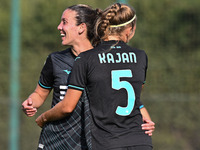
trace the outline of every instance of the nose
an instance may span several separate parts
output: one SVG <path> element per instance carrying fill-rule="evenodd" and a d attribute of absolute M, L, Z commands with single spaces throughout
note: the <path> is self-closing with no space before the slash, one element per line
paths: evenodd
<path fill-rule="evenodd" d="M 61 23 L 60 23 L 57 28 L 59 31 L 63 29 L 62 28 Z"/>

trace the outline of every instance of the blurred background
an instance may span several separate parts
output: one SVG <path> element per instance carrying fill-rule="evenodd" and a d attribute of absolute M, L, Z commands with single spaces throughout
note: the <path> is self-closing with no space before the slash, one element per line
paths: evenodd
<path fill-rule="evenodd" d="M 157 124 L 152 137 L 155 150 L 200 150 L 200 144 L 200 81 L 199 77 L 200 73 L 200 43 L 199 39 L 200 31 L 200 0 L 164 0 L 160 1 L 156 0 L 123 0 L 127 3 L 135 8 L 137 12 L 137 28 L 135 36 L 128 44 L 134 47 L 145 50 L 148 56 L 149 64 L 147 75 L 147 81 L 142 92 L 142 100 L 149 112 L 153 121 Z M 34 117 L 29 118 L 24 115 L 20 108 L 22 103 L 35 88 L 38 81 L 41 69 L 48 54 L 65 49 L 61 44 L 60 34 L 57 29 L 62 13 L 66 7 L 79 3 L 88 4 L 94 8 L 99 8 L 103 9 L 117 1 L 115 0 L 75 0 L 71 1 L 63 0 L 52 1 L 42 0 L 21 0 L 19 1 L 1 0 L 0 5 L 0 103 L 0 150 L 36 150 L 41 129 L 36 125 L 35 120 L 39 114 L 50 108 L 51 100 L 51 94 L 49 97 Z M 16 12 L 12 11 L 16 8 Z"/>

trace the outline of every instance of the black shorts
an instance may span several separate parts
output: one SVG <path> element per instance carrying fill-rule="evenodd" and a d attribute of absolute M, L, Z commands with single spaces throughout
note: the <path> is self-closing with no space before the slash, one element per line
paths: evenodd
<path fill-rule="evenodd" d="M 132 146 L 130 147 L 115 148 L 111 150 L 151 150 L 154 148 L 151 146 Z"/>

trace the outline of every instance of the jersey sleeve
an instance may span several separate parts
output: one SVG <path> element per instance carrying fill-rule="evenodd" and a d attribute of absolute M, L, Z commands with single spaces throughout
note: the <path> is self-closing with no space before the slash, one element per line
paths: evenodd
<path fill-rule="evenodd" d="M 148 65 L 148 58 L 145 52 L 144 51 L 145 55 L 145 73 L 143 85 L 144 84 L 146 83 L 146 77 Z M 140 109 L 144 107 L 144 105 L 141 101 L 140 99 L 138 103 Z"/>
<path fill-rule="evenodd" d="M 148 65 L 148 58 L 145 52 L 145 73 L 143 85 L 144 84 L 146 83 L 146 77 Z"/>
<path fill-rule="evenodd" d="M 69 83 L 68 88 L 72 88 L 74 89 L 83 91 L 85 87 L 87 78 L 87 63 L 86 59 L 82 53 L 75 59 L 75 60 L 71 75 Z"/>
<path fill-rule="evenodd" d="M 53 81 L 54 83 L 53 76 L 53 68 L 51 56 L 50 54 L 47 58 L 45 63 L 41 72 L 40 77 L 38 84 L 43 88 L 47 89 L 51 89 L 53 86 Z"/>
<path fill-rule="evenodd" d="M 146 77 L 148 65 L 148 58 L 146 53 L 145 52 L 144 50 L 144 60 L 143 58 L 144 62 L 144 71 L 145 75 L 144 73 L 144 79 L 143 84 L 147 83 L 146 82 Z"/>
<path fill-rule="evenodd" d="M 144 107 L 144 105 L 141 101 L 141 100 L 138 101 L 139 109 L 140 109 Z"/>

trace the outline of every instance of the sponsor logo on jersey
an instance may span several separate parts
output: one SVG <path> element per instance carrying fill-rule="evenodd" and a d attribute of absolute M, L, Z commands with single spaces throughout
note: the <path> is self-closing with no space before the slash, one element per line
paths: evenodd
<path fill-rule="evenodd" d="M 67 72 L 65 73 L 70 74 L 72 72 L 68 70 L 64 70 L 64 72 Z"/>
<path fill-rule="evenodd" d="M 120 49 L 122 47 L 120 46 L 111 46 L 111 48 L 116 49 Z"/>

